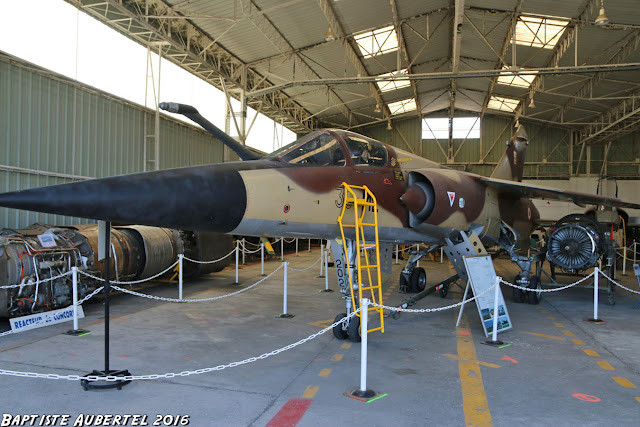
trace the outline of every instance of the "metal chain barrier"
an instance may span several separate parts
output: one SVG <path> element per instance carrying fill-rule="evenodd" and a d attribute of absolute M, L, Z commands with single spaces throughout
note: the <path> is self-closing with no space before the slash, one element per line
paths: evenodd
<path fill-rule="evenodd" d="M 322 258 L 320 258 L 313 263 L 313 264 L 306 268 L 302 269 L 297 269 L 290 266 L 287 267 L 293 271 L 299 272 L 303 272 L 308 270 L 315 266 Z"/>
<path fill-rule="evenodd" d="M 109 382 L 124 381 L 166 379 L 178 377 L 184 377 L 192 375 L 201 374 L 231 368 L 265 359 L 296 347 L 314 339 L 332 329 L 346 320 L 355 316 L 360 309 L 349 314 L 350 315 L 337 321 L 320 331 L 298 341 L 276 350 L 253 357 L 223 365 L 189 371 L 184 371 L 177 373 L 153 374 L 149 375 L 109 376 L 98 376 L 90 375 L 86 376 L 72 375 L 44 374 L 6 370 L 0 370 L 0 375 L 33 378 L 78 381 L 82 379 L 90 381 L 105 381 Z"/>
<path fill-rule="evenodd" d="M 511 283 L 501 279 L 500 282 L 509 286 L 525 291 L 532 291 L 544 293 L 555 292 L 567 289 L 575 286 L 585 281 L 594 276 L 594 271 L 592 273 L 585 277 L 575 282 L 568 285 L 556 288 L 550 289 L 535 289 L 524 287 L 517 285 Z"/>
<path fill-rule="evenodd" d="M 219 259 L 211 261 L 200 261 L 191 259 L 183 255 L 183 260 L 186 260 L 194 263 L 201 264 L 209 264 L 221 261 L 225 259 L 235 253 L 236 249 L 234 248 L 231 252 Z"/>
<path fill-rule="evenodd" d="M 0 286 L 0 289 L 5 289 L 16 288 L 31 285 L 35 285 L 49 282 L 50 281 L 56 280 L 65 276 L 73 274 L 69 270 L 68 272 L 52 277 L 45 279 L 40 279 L 36 281 L 32 281 L 31 284 L 27 283 L 12 285 L 10 285 Z"/>
<path fill-rule="evenodd" d="M 600 274 L 603 276 L 612 283 L 617 286 L 635 294 L 640 294 L 640 292 L 630 289 L 622 285 L 609 277 L 607 274 L 600 270 Z"/>
<path fill-rule="evenodd" d="M 442 311 L 455 308 L 472 301 L 487 293 L 491 290 L 495 288 L 495 284 L 490 287 L 484 290 L 483 292 L 468 299 L 448 306 L 432 308 L 424 309 L 413 309 L 398 307 L 392 307 L 383 305 L 373 302 L 369 302 L 369 305 L 392 311 L 393 312 L 425 313 L 436 312 Z"/>
<path fill-rule="evenodd" d="M 261 247 L 259 247 L 255 250 L 251 251 L 247 249 L 246 248 L 245 243 L 250 243 L 248 242 L 241 241 L 242 243 L 242 251 L 246 254 L 251 254 L 256 253 L 260 251 L 261 251 Z"/>
<path fill-rule="evenodd" d="M 0 337 L 1 337 L 11 334 L 15 333 L 15 331 L 14 330 L 10 330 L 5 332 L 0 333 Z"/>
<path fill-rule="evenodd" d="M 86 296 L 82 299 L 77 302 L 77 306 L 79 306 L 90 299 L 94 296 L 101 292 L 104 288 L 104 286 L 102 286 L 98 288 L 91 293 Z"/>
<path fill-rule="evenodd" d="M 177 265 L 178 265 L 179 261 L 175 261 L 174 263 L 167 268 L 161 272 L 151 277 L 144 279 L 133 281 L 124 281 L 110 280 L 110 283 L 117 284 L 126 285 L 130 285 L 142 283 L 148 281 L 150 281 L 163 275 L 172 269 Z M 92 275 L 82 270 L 78 270 L 78 273 L 91 278 L 95 280 L 104 282 L 105 279 Z"/>
<path fill-rule="evenodd" d="M 260 244 L 256 244 L 245 240 L 244 243 L 248 244 L 255 247 L 259 247 L 262 245 Z"/>
<path fill-rule="evenodd" d="M 220 296 L 208 298 L 196 299 L 178 299 L 163 297 L 154 296 L 118 287 L 119 286 L 112 286 L 112 288 L 121 292 L 140 297 L 150 299 L 161 301 L 179 303 L 200 302 L 204 302 L 213 301 L 233 296 L 249 290 L 255 287 L 263 282 L 268 279 L 283 267 L 282 263 L 279 267 L 267 276 L 255 283 L 245 288 L 235 292 L 228 294 Z"/>

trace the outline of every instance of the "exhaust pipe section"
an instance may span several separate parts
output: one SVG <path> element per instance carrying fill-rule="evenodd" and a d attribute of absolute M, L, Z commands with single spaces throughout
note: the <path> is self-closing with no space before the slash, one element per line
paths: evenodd
<path fill-rule="evenodd" d="M 22 285 L 16 288 L 0 289 L 0 317 L 13 317 L 62 308 L 71 304 L 73 299 L 71 276 L 66 276 L 43 283 L 37 282 L 66 273 L 74 266 L 97 277 L 104 277 L 105 266 L 103 261 L 97 261 L 98 245 L 98 234 L 97 225 L 93 224 L 68 227 L 50 227 L 37 224 L 21 230 L 4 229 L 0 231 L 0 284 L 5 285 Z M 179 252 L 192 259 L 206 261 L 221 258 L 233 249 L 233 239 L 231 235 L 143 226 L 112 227 L 111 237 L 110 280 L 131 281 L 151 277 L 164 270 L 176 261 Z M 219 271 L 231 263 L 231 256 L 212 264 L 202 264 L 184 263 L 184 278 Z M 78 293 L 81 299 L 101 286 L 101 282 L 82 276 Z M 54 246 L 43 245 L 43 235 L 54 241 Z"/>

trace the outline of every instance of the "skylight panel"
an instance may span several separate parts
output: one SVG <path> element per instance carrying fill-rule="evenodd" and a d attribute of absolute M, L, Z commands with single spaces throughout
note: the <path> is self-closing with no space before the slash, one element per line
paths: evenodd
<path fill-rule="evenodd" d="M 480 139 L 480 119 L 477 115 L 476 117 L 455 117 L 450 122 L 448 118 L 424 118 L 422 124 L 422 139 L 431 140 L 440 140 L 449 138 L 449 126 L 451 125 L 452 135 L 453 139 Z"/>
<path fill-rule="evenodd" d="M 547 18 L 521 16 L 518 20 L 516 27 L 516 44 L 547 49 L 551 49 L 556 46 L 562 33 L 566 27 L 569 21 Z"/>
<path fill-rule="evenodd" d="M 369 58 L 398 50 L 398 39 L 394 25 L 382 28 L 355 35 L 354 38 L 360 51 L 364 58 Z"/>
<path fill-rule="evenodd" d="M 508 98 L 497 96 L 491 96 L 486 108 L 489 108 L 497 110 L 510 112 L 514 112 L 520 102 L 519 99 Z"/>
<path fill-rule="evenodd" d="M 498 84 L 514 86 L 519 87 L 529 88 L 535 78 L 535 74 L 537 71 L 534 72 L 534 74 L 526 75 L 507 74 L 503 74 L 499 76 L 497 82 Z M 509 66 L 505 66 L 502 70 L 510 70 Z"/>
<path fill-rule="evenodd" d="M 394 115 L 412 111 L 417 109 L 415 98 L 410 98 L 406 99 L 387 104 L 391 114 Z"/>
<path fill-rule="evenodd" d="M 410 83 L 408 79 L 404 80 L 382 81 L 375 81 L 381 92 L 386 92 L 399 89 L 410 86 Z M 399 78 L 407 76 L 407 69 L 403 69 L 396 72 L 392 72 L 379 75 L 379 77 L 397 77 Z"/>

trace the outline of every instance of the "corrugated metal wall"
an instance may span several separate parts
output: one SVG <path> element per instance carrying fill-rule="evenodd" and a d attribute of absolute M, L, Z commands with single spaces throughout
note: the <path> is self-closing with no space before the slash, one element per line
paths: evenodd
<path fill-rule="evenodd" d="M 153 128 L 154 112 L 61 77 L 13 59 L 0 61 L 0 191 L 4 192 L 69 182 L 86 177 L 104 177 L 143 171 L 145 119 L 150 133 Z M 223 145 L 204 131 L 165 117 L 160 122 L 160 169 L 194 165 L 223 162 Z M 0 227 L 19 228 L 35 223 L 58 225 L 86 222 L 76 219 L 0 208 Z"/>
<path fill-rule="evenodd" d="M 524 174 L 527 178 L 550 179 L 568 179 L 572 171 L 575 173 L 579 163 L 579 173 L 585 175 L 587 159 L 586 149 L 580 162 L 581 146 L 574 146 L 571 154 L 572 133 L 568 130 L 531 123 L 524 123 L 525 128 L 531 142 L 527 152 L 527 163 Z M 464 140 L 454 139 L 453 144 L 454 161 L 448 166 L 483 175 L 490 175 L 505 150 L 505 144 L 515 132 L 514 121 L 507 118 L 485 115 L 481 125 L 481 138 Z M 371 127 L 359 130 L 364 134 L 443 164 L 447 164 L 447 140 L 422 140 L 421 131 L 421 121 L 417 118 L 393 121 L 393 128 L 389 131 L 386 124 Z M 608 164 L 603 168 L 605 146 L 594 146 L 590 148 L 590 175 L 608 174 L 622 178 L 640 178 L 640 161 L 635 163 L 635 159 L 640 159 L 640 133 L 636 132 L 613 142 L 608 154 Z"/>

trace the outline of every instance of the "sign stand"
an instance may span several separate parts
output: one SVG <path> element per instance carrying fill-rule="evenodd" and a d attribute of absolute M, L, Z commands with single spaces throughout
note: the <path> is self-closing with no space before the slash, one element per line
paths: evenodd
<path fill-rule="evenodd" d="M 634 271 L 636 278 L 638 280 L 639 288 L 640 286 L 640 266 L 637 264 L 633 264 Z M 632 305 L 632 309 L 633 309 L 637 308 L 640 304 L 640 299 L 639 299 Z M 635 240 L 634 242 L 634 251 L 635 249 Z"/>
<path fill-rule="evenodd" d="M 85 378 L 89 376 L 99 376 L 122 377 L 132 375 L 126 370 L 111 370 L 109 366 L 109 309 L 110 281 L 110 252 L 111 248 L 110 241 L 110 222 L 105 222 L 99 221 L 99 247 L 104 247 L 105 277 L 105 286 L 104 284 L 105 299 L 104 303 L 105 307 L 105 342 L 104 346 L 105 356 L 105 368 L 103 371 L 93 370 L 92 373 L 86 375 L 81 381 L 81 385 L 85 391 L 92 389 L 109 389 L 116 388 L 120 391 L 123 386 L 129 384 L 132 380 L 123 380 L 107 381 L 99 384 L 95 381 L 91 381 Z M 100 239 L 104 234 L 104 239 L 100 243 Z M 104 246 L 100 245 L 102 242 Z"/>
<path fill-rule="evenodd" d="M 499 278 L 496 276 L 491 257 L 492 256 L 485 254 L 475 255 L 464 256 L 463 261 L 469 278 L 462 301 L 467 301 L 467 297 L 470 287 L 474 295 L 482 295 L 475 299 L 485 334 L 487 338 L 491 332 L 493 340 L 486 343 L 492 345 L 503 345 L 503 343 L 497 340 L 497 333 L 513 328 L 510 319 L 499 285 Z M 482 294 L 496 283 L 494 295 L 493 296 L 489 293 Z M 456 326 L 458 326 L 462 316 L 464 304 L 461 307 Z"/>

